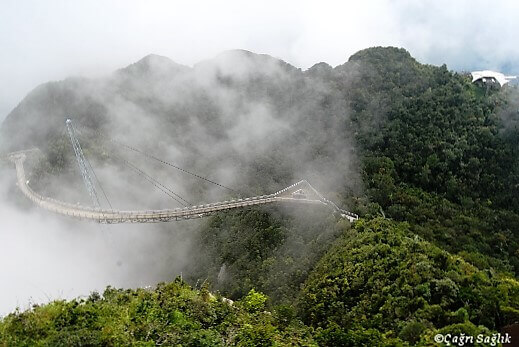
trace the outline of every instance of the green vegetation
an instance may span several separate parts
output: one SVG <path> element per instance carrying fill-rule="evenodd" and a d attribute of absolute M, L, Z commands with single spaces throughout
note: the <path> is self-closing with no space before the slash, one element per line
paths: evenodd
<path fill-rule="evenodd" d="M 269 193 L 294 181 L 296 172 L 320 176 L 308 168 L 319 167 L 334 184 L 323 185 L 326 194 L 363 217 L 354 226 L 324 210 L 269 207 L 216 215 L 207 220 L 195 237 L 196 250 L 184 275 L 188 284 L 206 280 L 203 289 L 195 290 L 178 280 L 151 290 L 108 290 L 101 296 L 94 293 L 89 299 L 54 303 L 9 315 L 0 322 L 0 345 L 152 345 L 156 343 L 195 345 L 317 345 L 336 346 L 431 345 L 435 333 L 462 332 L 466 334 L 491 333 L 519 321 L 519 167 L 518 88 L 482 90 L 462 74 L 450 72 L 445 68 L 420 64 L 403 49 L 378 47 L 357 52 L 346 64 L 333 68 L 321 62 L 304 73 L 282 63 L 283 78 L 259 74 L 244 80 L 219 76 L 219 83 L 229 90 L 238 90 L 241 102 L 262 102 L 292 125 L 290 131 L 253 154 L 226 149 L 193 164 L 196 168 L 217 166 L 219 162 L 236 167 L 244 178 L 235 184 L 251 194 Z M 195 91 L 199 104 L 187 102 L 180 108 L 199 120 L 211 142 L 226 139 L 225 119 L 207 91 Z M 34 171 L 41 183 L 50 172 L 66 170 L 71 161 L 64 152 L 64 139 L 50 131 L 42 141 L 47 156 Z M 168 132 L 168 121 L 186 133 L 183 117 L 169 110 L 158 114 Z M 175 144 L 194 157 L 203 151 L 187 141 Z M 87 151 L 103 155 L 94 138 L 85 147 Z M 268 59 L 263 56 L 252 65 L 260 68 Z M 145 109 L 154 103 L 147 99 L 138 105 Z M 221 295 L 237 301 L 232 306 L 222 300 Z M 203 195 L 203 186 L 193 189 Z M 251 53 L 242 59 L 255 59 Z M 10 119 L 9 128 L 17 123 Z"/>
<path fill-rule="evenodd" d="M 349 228 L 349 223 L 344 221 L 338 224 L 326 209 L 320 210 L 311 207 L 297 210 L 281 212 L 273 209 L 263 209 L 218 215 L 211 220 L 201 232 L 196 242 L 200 245 L 200 252 L 194 263 L 197 265 L 190 276 L 192 282 L 199 278 L 207 278 L 214 287 L 233 299 L 240 298 L 253 288 L 259 289 L 270 296 L 273 304 L 292 304 L 295 296 L 315 264 L 330 246 L 337 236 Z"/>
<path fill-rule="evenodd" d="M 519 282 L 512 278 L 504 277 L 492 271 L 479 270 L 459 257 L 450 254 L 413 235 L 407 223 L 398 223 L 379 218 L 368 222 L 363 220 L 357 223 L 354 230 L 344 234 L 321 260 L 306 283 L 299 304 L 304 322 L 317 328 L 315 338 L 326 345 L 358 345 L 358 338 L 369 339 L 370 344 L 384 343 L 393 343 L 400 340 L 413 344 L 419 342 L 427 343 L 439 331 L 451 331 L 458 327 L 462 331 L 471 331 L 475 329 L 481 331 L 495 330 L 502 326 L 515 322 L 519 317 Z"/>
<path fill-rule="evenodd" d="M 364 153 L 364 178 L 369 199 L 379 205 L 387 217 L 409 222 L 414 232 L 452 252 L 459 253 L 470 261 L 475 261 L 485 267 L 490 266 L 517 273 L 519 265 L 516 253 L 519 249 L 519 199 L 519 153 L 517 128 L 508 126 L 503 120 L 503 113 L 514 119 L 518 118 L 513 101 L 517 96 L 517 89 L 513 88 L 485 96 L 477 93 L 478 89 L 467 77 L 449 72 L 443 67 L 420 65 L 403 50 L 388 48 L 362 51 L 352 57 L 350 61 L 361 61 L 367 72 L 354 88 L 353 105 L 360 132 L 356 135 Z M 373 108 L 373 102 L 384 109 L 382 113 Z"/>
<path fill-rule="evenodd" d="M 203 346 L 237 345 L 242 346 L 273 345 L 315 346 L 307 328 L 301 325 L 286 323 L 279 314 L 265 311 L 265 296 L 252 290 L 241 300 L 230 304 L 218 296 L 214 296 L 205 288 L 196 291 L 178 279 L 171 283 L 159 285 L 156 289 L 120 290 L 109 288 L 101 296 L 95 292 L 86 299 L 74 300 L 69 302 L 59 301 L 43 306 L 35 306 L 30 311 L 11 314 L 5 318 L 0 326 L 0 345 L 7 346 L 154 346 L 159 345 L 174 346 L 178 345 Z"/>

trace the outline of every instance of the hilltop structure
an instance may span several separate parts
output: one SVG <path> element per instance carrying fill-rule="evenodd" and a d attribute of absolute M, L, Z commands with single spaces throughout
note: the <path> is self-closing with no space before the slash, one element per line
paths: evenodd
<path fill-rule="evenodd" d="M 497 83 L 501 87 L 508 83 L 514 79 L 518 76 L 507 76 L 502 73 L 489 70 L 484 70 L 482 71 L 475 71 L 471 72 L 472 78 L 472 83 L 481 83 L 485 84 L 489 83 L 493 84 Z"/>

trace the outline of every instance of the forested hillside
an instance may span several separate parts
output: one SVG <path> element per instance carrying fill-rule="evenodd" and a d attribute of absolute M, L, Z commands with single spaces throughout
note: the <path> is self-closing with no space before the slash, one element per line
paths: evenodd
<path fill-rule="evenodd" d="M 120 167 L 110 157 L 123 155 L 107 138 L 117 138 L 150 152 L 164 154 L 168 160 L 236 189 L 233 193 L 178 175 L 177 188 L 191 201 L 213 201 L 220 198 L 271 193 L 304 177 L 329 198 L 362 217 L 353 225 L 326 210 L 272 206 L 216 215 L 207 219 L 193 235 L 191 256 L 180 280 L 148 290 L 108 290 L 101 296 L 94 294 L 87 300 L 58 302 L 6 316 L 0 324 L 0 345 L 51 344 L 66 337 L 67 345 L 183 343 L 189 345 L 241 344 L 286 345 L 429 345 L 437 332 L 489 333 L 519 321 L 519 132 L 518 87 L 486 88 L 472 84 L 469 75 L 417 62 L 405 49 L 375 47 L 361 51 L 336 68 L 320 62 L 305 72 L 270 56 L 235 50 L 188 68 L 161 57 L 149 56 L 103 80 L 72 79 L 39 86 L 14 109 L 0 128 L 3 151 L 39 146 L 44 154 L 32 171 L 33 185 L 56 197 L 61 192 L 49 183 L 57 176 L 72 184 L 79 180 L 63 128 L 64 117 L 72 115 L 82 127 L 85 152 L 104 172 L 119 172 Z M 119 193 L 115 203 L 125 204 L 129 197 L 153 206 L 163 206 L 164 201 L 152 199 L 139 190 L 131 195 Z M 154 175 L 167 176 L 165 169 L 156 165 Z M 237 301 L 234 306 L 220 300 L 222 296 Z"/>

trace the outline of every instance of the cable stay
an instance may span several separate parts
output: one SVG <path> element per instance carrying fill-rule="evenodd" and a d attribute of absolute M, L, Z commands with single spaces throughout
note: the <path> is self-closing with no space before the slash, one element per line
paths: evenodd
<path fill-rule="evenodd" d="M 115 155 L 111 150 L 110 154 L 106 154 L 109 156 L 121 162 L 139 175 L 143 177 L 155 187 L 167 195 L 178 203 L 183 206 L 187 206 L 192 205 L 191 203 L 175 192 L 161 183 L 156 179 L 151 176 L 138 167 L 122 157 Z M 77 133 L 81 136 L 85 136 L 79 131 Z"/>
<path fill-rule="evenodd" d="M 112 153 L 113 154 L 109 155 L 109 156 L 121 162 L 139 175 L 143 177 L 155 187 L 183 206 L 188 206 L 192 205 L 191 203 L 175 192 L 169 188 L 162 184 L 156 179 L 151 176 L 127 160 Z"/>
<path fill-rule="evenodd" d="M 92 132 L 102 138 L 114 144 L 124 148 L 142 155 L 150 159 L 160 162 L 161 164 L 169 166 L 184 173 L 188 174 L 194 177 L 215 185 L 237 194 L 240 195 L 238 191 L 222 184 L 214 181 L 178 166 L 165 160 L 159 158 L 153 155 L 131 146 L 123 143 L 117 140 L 109 138 L 102 134 L 98 131 L 88 128 L 82 125 L 81 128 L 86 130 Z"/>
<path fill-rule="evenodd" d="M 92 166 L 84 154 L 78 139 L 76 135 L 76 131 L 71 119 L 67 119 L 66 122 L 67 131 L 72 145 L 85 186 L 91 198 L 94 208 L 101 209 L 100 201 L 92 175 L 100 188 L 109 206 L 113 210 L 112 206 Z"/>
<path fill-rule="evenodd" d="M 89 160 L 85 157 L 87 163 L 90 169 L 93 174 L 96 181 L 103 194 L 104 197 L 108 204 L 110 208 L 110 210 L 113 210 L 113 207 L 109 200 L 105 191 L 92 166 Z"/>
<path fill-rule="evenodd" d="M 184 169 L 166 161 L 144 152 L 131 146 L 122 143 L 116 140 L 110 140 L 111 142 L 130 150 L 140 154 L 144 156 L 157 161 L 165 165 L 167 165 L 187 174 L 191 175 L 197 178 L 208 182 L 238 194 L 237 190 L 230 188 L 206 178 Z"/>

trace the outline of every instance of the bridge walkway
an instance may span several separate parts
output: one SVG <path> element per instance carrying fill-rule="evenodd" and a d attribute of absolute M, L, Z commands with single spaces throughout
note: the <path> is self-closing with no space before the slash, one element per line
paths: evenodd
<path fill-rule="evenodd" d="M 97 222 L 110 224 L 119 223 L 142 223 L 165 222 L 187 219 L 200 218 L 215 213 L 232 209 L 276 203 L 285 203 L 308 204 L 331 206 L 343 216 L 351 221 L 358 220 L 358 216 L 350 212 L 340 209 L 334 204 L 322 197 L 309 183 L 304 180 L 273 194 L 206 204 L 181 208 L 157 210 L 125 211 L 89 208 L 84 206 L 71 204 L 40 195 L 29 186 L 25 175 L 24 164 L 27 155 L 22 151 L 8 155 L 9 160 L 15 164 L 17 176 L 17 185 L 24 195 L 34 203 L 40 207 L 55 213 L 83 220 L 92 220 Z"/>

